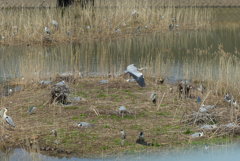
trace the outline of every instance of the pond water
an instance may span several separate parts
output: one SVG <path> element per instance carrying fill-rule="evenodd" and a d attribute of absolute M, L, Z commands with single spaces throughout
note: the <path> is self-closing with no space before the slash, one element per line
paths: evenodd
<path fill-rule="evenodd" d="M 1 80 L 5 80 L 9 78 L 22 77 L 31 79 L 35 79 L 50 77 L 57 73 L 70 72 L 80 73 L 84 76 L 95 75 L 120 74 L 124 71 L 127 65 L 133 63 L 140 67 L 147 67 L 145 74 L 149 76 L 155 76 L 174 77 L 178 79 L 184 78 L 189 79 L 212 80 L 232 78 L 227 81 L 237 81 L 239 77 L 236 73 L 240 67 L 238 62 L 240 54 L 238 52 L 240 47 L 237 42 L 240 42 L 240 28 L 234 29 L 219 28 L 210 31 L 206 30 L 187 31 L 181 30 L 170 31 L 165 33 L 160 32 L 144 35 L 137 35 L 133 37 L 114 40 L 87 42 L 79 44 L 73 44 L 54 46 L 43 47 L 39 46 L 2 46 L 0 49 L 0 74 Z"/>
<path fill-rule="evenodd" d="M 115 156 L 106 158 L 77 158 L 73 157 L 67 158 L 63 158 L 51 157 L 35 153 L 30 153 L 22 149 L 16 149 L 7 154 L 5 153 L 1 153 L 0 158 L 1 160 L 10 161 L 18 161 L 22 160 L 27 161 L 125 161 L 129 160 L 134 161 L 177 161 L 175 160 L 182 161 L 203 161 L 201 160 L 208 161 L 224 161 L 229 160 L 234 161 L 238 161 L 240 156 L 239 149 L 240 151 L 240 145 L 238 144 L 234 144 L 230 145 L 229 143 L 229 145 L 207 146 L 209 148 L 203 147 L 197 147 L 185 149 L 175 150 L 168 150 L 156 152 L 150 152 L 128 155 Z"/>

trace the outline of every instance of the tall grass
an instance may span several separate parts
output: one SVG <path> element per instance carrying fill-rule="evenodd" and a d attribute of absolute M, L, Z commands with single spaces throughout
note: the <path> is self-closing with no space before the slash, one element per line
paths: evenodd
<path fill-rule="evenodd" d="M 65 9 L 59 8 L 22 8 L 2 9 L 0 12 L 1 17 L 0 19 L 1 23 L 0 27 L 1 35 L 1 43 L 9 44 L 16 43 L 40 43 L 44 40 L 49 40 L 52 42 L 67 42 L 75 41 L 80 42 L 92 39 L 119 37 L 123 37 L 127 35 L 157 31 L 167 31 L 170 23 L 172 23 L 172 18 L 176 18 L 179 30 L 188 29 L 196 29 L 205 27 L 209 25 L 212 15 L 210 10 L 197 8 L 184 8 L 178 9 L 174 7 L 164 8 L 157 7 L 159 2 L 155 1 L 150 2 L 148 1 L 130 1 L 124 0 L 122 1 L 99 1 L 94 8 L 90 7 L 83 9 L 78 5 L 75 5 Z M 49 27 L 51 31 L 51 35 L 49 37 L 44 31 L 45 25 Z M 59 28 L 55 28 L 51 23 L 52 20 L 56 20 L 59 24 Z M 170 6 L 172 2 L 168 2 Z"/>

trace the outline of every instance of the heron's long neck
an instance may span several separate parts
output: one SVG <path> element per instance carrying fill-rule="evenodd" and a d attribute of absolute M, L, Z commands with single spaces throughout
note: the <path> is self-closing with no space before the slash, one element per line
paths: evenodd
<path fill-rule="evenodd" d="M 8 115 L 6 115 L 7 111 L 6 108 L 3 114 L 3 118 L 4 118 Z"/>

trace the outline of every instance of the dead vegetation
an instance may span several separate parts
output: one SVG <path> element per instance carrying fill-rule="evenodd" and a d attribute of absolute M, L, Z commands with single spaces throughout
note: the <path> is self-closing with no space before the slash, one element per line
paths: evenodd
<path fill-rule="evenodd" d="M 168 84 L 156 84 L 155 80 L 151 78 L 146 78 L 147 87 L 143 88 L 139 87 L 135 82 L 128 82 L 122 78 L 79 78 L 75 77 L 74 83 L 65 80 L 70 90 L 69 97 L 80 97 L 84 99 L 72 104 L 50 103 L 52 85 L 60 81 L 59 79 L 48 86 L 43 86 L 37 82 L 33 82 L 25 84 L 23 89 L 12 94 L 1 98 L 1 107 L 9 107 L 9 113 L 16 124 L 16 128 L 11 131 L 1 126 L 0 135 L 3 141 L 1 146 L 7 147 L 8 146 L 13 147 L 20 146 L 37 151 L 54 155 L 69 155 L 88 156 L 91 154 L 110 154 L 126 151 L 130 151 L 143 150 L 142 146 L 136 144 L 136 140 L 140 131 L 144 132 L 146 140 L 152 143 L 151 149 L 173 145 L 184 145 L 190 140 L 189 136 L 194 132 L 203 131 L 204 135 L 202 141 L 225 136 L 235 136 L 239 134 L 238 117 L 238 109 L 233 108 L 223 101 L 223 95 L 212 92 L 212 89 L 206 88 L 207 92 L 203 93 L 196 90 L 197 84 L 192 84 L 192 97 L 187 97 L 179 98 L 179 91 L 178 85 Z M 213 104 L 217 107 L 205 113 L 198 112 L 200 105 L 196 101 L 196 96 L 200 96 L 203 100 L 202 104 Z M 81 128 L 74 126 L 79 122 L 88 122 L 95 125 L 88 128 Z M 123 147 L 121 145 L 120 130 L 125 129 L 127 136 Z M 156 102 L 155 106 L 150 99 L 150 94 L 155 91 L 158 96 Z M 27 112 L 29 106 L 37 106 L 37 111 L 30 116 Z M 206 124 L 216 124 L 218 128 L 210 129 L 202 129 L 201 126 Z M 125 106 L 129 112 L 123 115 L 118 112 L 119 106 Z M 107 79 L 108 83 L 102 84 L 98 82 L 103 79 Z M 51 130 L 56 130 L 58 135 L 51 135 Z"/>

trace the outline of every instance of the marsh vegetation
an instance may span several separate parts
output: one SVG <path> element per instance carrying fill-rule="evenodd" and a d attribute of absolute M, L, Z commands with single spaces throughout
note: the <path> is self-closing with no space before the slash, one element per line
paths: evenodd
<path fill-rule="evenodd" d="M 214 124 L 239 123 L 239 109 L 224 102 L 224 93 L 231 93 L 236 101 L 240 100 L 239 89 L 239 77 L 238 73 L 240 66 L 239 61 L 240 49 L 238 45 L 239 37 L 238 8 L 199 8 L 195 7 L 181 8 L 170 7 L 166 8 L 158 7 L 145 1 L 138 3 L 134 1 L 124 1 L 112 3 L 111 1 L 101 1 L 103 4 L 96 4 L 95 8 L 89 7 L 83 9 L 79 6 L 72 6 L 68 8 L 31 8 L 5 9 L 1 10 L 0 41 L 0 79 L 2 91 L 1 98 L 1 107 L 9 107 L 9 113 L 17 125 L 14 130 L 2 127 L 0 133 L 4 141 L 1 145 L 2 149 L 9 147 L 23 147 L 28 150 L 51 154 L 60 156 L 71 155 L 81 156 L 104 155 L 116 153 L 142 151 L 147 147 L 134 143 L 140 131 L 144 131 L 145 139 L 153 144 L 149 149 L 157 150 L 161 147 L 204 144 L 209 142 L 213 144 L 228 143 L 238 138 L 238 130 L 229 132 L 218 130 L 204 133 L 202 138 L 192 139 L 190 135 L 200 131 L 200 125 L 195 124 L 196 116 L 193 124 L 186 121 L 190 115 L 199 110 L 200 105 L 209 104 L 218 106 L 212 111 L 216 114 Z M 38 82 L 47 80 L 56 83 L 60 81 L 59 74 L 71 75 L 71 79 L 65 80 L 70 88 L 70 97 L 81 97 L 80 102 L 68 105 L 49 103 L 50 97 L 51 85 L 44 85 Z M 122 76 L 128 64 L 135 64 L 139 67 L 144 67 L 143 73 L 146 80 L 146 88 L 141 88 L 134 83 L 128 82 Z M 191 98 L 179 98 L 177 83 L 183 79 L 191 82 L 193 88 Z M 128 133 L 124 146 L 121 146 L 121 138 L 119 133 L 122 128 Z M 119 106 L 123 106 L 130 110 L 128 114 L 123 116 L 118 114 L 117 110 Z M 80 122 L 87 122 L 95 125 L 90 128 L 83 128 L 74 126 Z M 159 97 L 155 105 L 148 99 L 154 91 Z M 196 91 L 201 83 L 206 89 L 205 93 Z M 29 114 L 28 109 L 33 106 L 37 107 L 36 112 Z M 155 82 L 163 77 L 166 81 L 160 85 Z M 58 133 L 52 136 L 52 130 Z M 202 98 L 199 104 L 197 97 Z M 49 30 L 45 31 L 46 26 Z"/>

